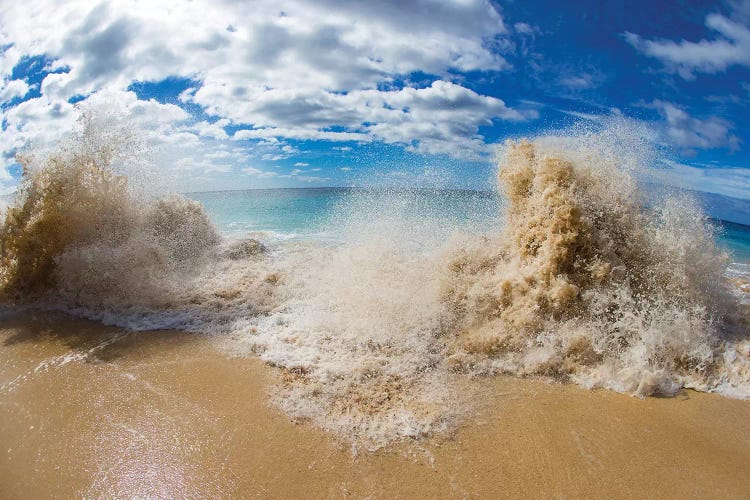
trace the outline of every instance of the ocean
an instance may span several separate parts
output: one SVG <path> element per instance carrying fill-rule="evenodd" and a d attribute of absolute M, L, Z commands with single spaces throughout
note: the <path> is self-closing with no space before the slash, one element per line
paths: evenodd
<path fill-rule="evenodd" d="M 241 237 L 255 234 L 271 238 L 290 239 L 298 238 L 330 240 L 345 237 L 342 233 L 344 227 L 336 224 L 340 219 L 340 210 L 365 196 L 375 207 L 388 198 L 408 199 L 414 212 L 431 213 L 442 219 L 443 230 L 499 231 L 502 220 L 502 199 L 498 193 L 489 191 L 425 189 L 376 189 L 341 187 L 260 189 L 187 193 L 186 196 L 202 204 L 214 225 L 227 237 Z M 739 264 L 750 264 L 750 226 L 727 221 L 715 220 L 718 244 L 731 255 L 731 262 Z"/>
<path fill-rule="evenodd" d="M 500 222 L 501 202 L 496 193 L 464 190 L 408 189 L 378 189 L 334 187 L 325 188 L 268 189 L 190 193 L 185 196 L 201 203 L 214 224 L 224 235 L 232 237 L 262 234 L 283 239 L 297 238 L 334 240 L 346 238 L 342 217 L 356 208 L 363 211 L 367 216 L 378 217 L 373 209 L 393 208 L 399 204 L 402 211 L 416 218 L 429 216 L 443 231 L 458 230 L 489 230 Z"/>

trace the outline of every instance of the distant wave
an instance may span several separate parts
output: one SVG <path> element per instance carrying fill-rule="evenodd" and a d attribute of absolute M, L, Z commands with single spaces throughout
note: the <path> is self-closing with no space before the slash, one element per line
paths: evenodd
<path fill-rule="evenodd" d="M 127 147 L 85 125 L 83 131 L 49 157 L 23 159 L 24 183 L 0 230 L 0 288 L 5 304 L 52 308 L 136 330 L 175 328 L 213 334 L 237 353 L 254 353 L 283 372 L 283 380 L 271 398 L 293 418 L 307 419 L 358 444 L 375 448 L 399 439 L 414 438 L 452 429 L 472 405 L 471 396 L 458 389 L 464 377 L 504 372 L 520 376 L 542 376 L 636 395 L 673 394 L 683 386 L 743 398 L 750 396 L 750 350 L 747 317 L 750 269 L 729 262 L 716 245 L 712 225 L 691 199 L 672 197 L 646 203 L 632 172 L 633 145 L 589 134 L 506 143 L 500 160 L 499 185 L 506 195 L 505 224 L 486 233 L 485 227 L 456 229 L 409 189 L 374 194 L 362 189 L 336 209 L 337 239 L 287 237 L 269 232 L 253 234 L 253 239 L 219 236 L 198 203 L 176 196 L 142 201 L 112 168 Z"/>

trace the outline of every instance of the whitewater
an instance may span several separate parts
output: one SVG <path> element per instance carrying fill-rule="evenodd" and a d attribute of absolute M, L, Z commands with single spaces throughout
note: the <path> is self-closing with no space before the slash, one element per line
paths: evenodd
<path fill-rule="evenodd" d="M 717 244 L 717 230 L 696 201 L 681 193 L 644 191 L 642 181 L 651 181 L 649 149 L 621 130 L 563 133 L 506 142 L 498 148 L 498 194 L 397 189 L 355 189 L 327 200 L 327 216 L 302 235 L 247 225 L 232 211 L 254 209 L 217 201 L 237 195 L 144 196 L 127 167 L 133 159 L 126 134 L 109 133 L 85 115 L 82 129 L 53 153 L 23 156 L 24 180 L 0 227 L 0 294 L 5 307 L 57 310 L 138 331 L 177 329 L 210 335 L 232 355 L 255 355 L 284 374 L 270 397 L 292 419 L 307 420 L 359 446 L 374 449 L 399 440 L 419 438 L 454 430 L 477 403 L 461 381 L 500 373 L 538 377 L 640 396 L 673 395 L 685 387 L 740 398 L 750 398 L 750 336 L 746 311 L 750 275 Z M 213 206 L 213 222 L 197 198 Z M 320 203 L 325 194 L 300 203 Z"/>

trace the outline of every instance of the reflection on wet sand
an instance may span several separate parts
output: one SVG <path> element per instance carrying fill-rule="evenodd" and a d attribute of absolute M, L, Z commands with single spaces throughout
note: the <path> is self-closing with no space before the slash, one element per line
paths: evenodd
<path fill-rule="evenodd" d="M 655 492 L 668 497 L 743 497 L 750 489 L 750 403 L 686 390 L 674 398 L 641 400 L 613 393 L 504 377 L 474 379 L 472 389 L 484 391 L 486 404 L 453 437 L 406 443 L 378 452 L 353 455 L 349 446 L 312 426 L 294 423 L 267 403 L 266 388 L 276 381 L 278 373 L 255 359 L 228 356 L 213 337 L 168 331 L 133 333 L 51 313 L 39 312 L 0 318 L 0 496 L 8 498 L 55 497 L 204 497 L 263 496 L 284 497 L 503 496 L 641 496 Z"/>

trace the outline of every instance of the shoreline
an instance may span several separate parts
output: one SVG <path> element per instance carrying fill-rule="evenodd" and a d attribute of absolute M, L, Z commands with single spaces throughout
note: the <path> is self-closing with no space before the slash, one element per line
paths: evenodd
<path fill-rule="evenodd" d="M 602 390 L 588 391 L 575 386 L 502 376 L 470 380 L 482 403 L 453 435 L 406 442 L 378 451 L 353 455 L 350 446 L 305 422 L 296 424 L 269 403 L 268 390 L 280 373 L 254 357 L 232 357 L 216 345 L 216 337 L 172 331 L 132 332 L 54 313 L 29 312 L 4 317 L 0 329 L 0 466 L 0 489 L 7 498 L 93 496 L 222 497 L 241 496 L 302 497 L 447 497 L 652 496 L 655 491 L 661 497 L 740 497 L 750 490 L 750 402 L 686 390 L 671 398 L 636 398 Z"/>

